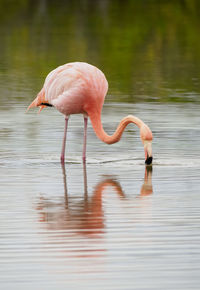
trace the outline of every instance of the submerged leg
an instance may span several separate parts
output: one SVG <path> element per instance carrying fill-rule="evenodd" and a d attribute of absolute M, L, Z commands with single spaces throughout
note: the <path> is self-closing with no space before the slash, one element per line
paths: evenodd
<path fill-rule="evenodd" d="M 83 151 L 82 157 L 84 164 L 86 160 L 86 150 L 87 136 L 87 130 L 88 116 L 86 115 L 84 115 L 84 136 Z"/>
<path fill-rule="evenodd" d="M 87 182 L 87 173 L 86 164 L 87 163 L 83 162 L 83 172 L 84 186 L 84 200 L 86 203 L 86 205 L 88 201 L 88 197 Z"/>
<path fill-rule="evenodd" d="M 61 157 L 61 163 L 64 164 L 65 156 L 66 139 L 67 131 L 68 121 L 69 117 L 67 115 L 65 118 L 65 123 L 64 134 L 62 146 Z"/>
<path fill-rule="evenodd" d="M 61 163 L 63 176 L 64 188 L 65 205 L 65 208 L 68 209 L 68 199 L 67 184 L 67 178 L 66 174 L 65 165 L 64 163 Z"/>

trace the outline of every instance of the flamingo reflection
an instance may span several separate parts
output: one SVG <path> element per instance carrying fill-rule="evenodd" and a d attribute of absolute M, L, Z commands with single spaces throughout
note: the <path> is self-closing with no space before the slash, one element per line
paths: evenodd
<path fill-rule="evenodd" d="M 62 168 L 63 172 L 64 190 L 64 196 L 59 202 L 42 197 L 41 197 L 37 208 L 40 214 L 40 222 L 45 223 L 49 230 L 72 230 L 74 233 L 92 237 L 97 237 L 104 233 L 105 224 L 104 223 L 104 212 L 102 198 L 107 189 L 111 188 L 114 193 L 118 196 L 120 200 L 126 199 L 125 194 L 119 182 L 113 178 L 107 177 L 96 185 L 91 196 L 88 195 L 86 165 L 83 163 L 84 190 L 84 194 L 83 198 L 68 196 L 66 171 L 64 165 Z M 152 182 L 152 168 L 146 167 L 145 170 L 144 181 L 140 191 L 139 197 L 144 197 L 153 193 Z"/>

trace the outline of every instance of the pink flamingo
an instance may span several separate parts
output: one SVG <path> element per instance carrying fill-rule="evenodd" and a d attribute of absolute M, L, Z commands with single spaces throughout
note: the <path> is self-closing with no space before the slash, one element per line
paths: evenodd
<path fill-rule="evenodd" d="M 150 128 L 141 120 L 135 116 L 129 115 L 121 120 L 114 134 L 110 137 L 104 130 L 101 121 L 101 113 L 104 101 L 104 99 L 108 89 L 108 83 L 103 72 L 94 66 L 83 62 L 73 62 L 58 67 L 49 73 L 46 78 L 43 87 L 33 102 L 29 105 L 28 110 L 33 107 L 40 107 L 39 113 L 45 106 L 53 106 L 65 116 L 65 124 L 64 135 L 61 154 L 61 163 L 64 164 L 66 138 L 68 121 L 70 114 L 83 114 L 84 118 L 84 138 L 83 153 L 82 157 L 84 163 L 86 159 L 87 120 L 89 115 L 94 131 L 99 139 L 108 144 L 112 144 L 119 141 L 126 126 L 130 123 L 134 123 L 139 127 L 141 140 L 144 146 L 145 156 L 145 161 L 146 165 L 152 165 L 152 141 L 153 137 Z"/>

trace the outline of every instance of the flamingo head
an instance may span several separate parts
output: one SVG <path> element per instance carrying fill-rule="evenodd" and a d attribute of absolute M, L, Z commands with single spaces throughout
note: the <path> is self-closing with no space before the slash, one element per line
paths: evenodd
<path fill-rule="evenodd" d="M 151 131 L 149 127 L 145 124 L 141 127 L 140 131 L 140 135 L 142 142 L 144 146 L 145 156 L 145 164 L 148 165 L 152 165 L 153 158 L 152 153 L 152 144 L 153 136 Z"/>

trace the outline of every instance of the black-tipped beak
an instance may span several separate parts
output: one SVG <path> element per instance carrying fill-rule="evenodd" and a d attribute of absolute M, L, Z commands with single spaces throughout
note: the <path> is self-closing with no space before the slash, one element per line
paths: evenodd
<path fill-rule="evenodd" d="M 145 159 L 145 164 L 147 165 L 151 165 L 152 163 L 153 157 L 147 157 L 146 161 Z"/>

